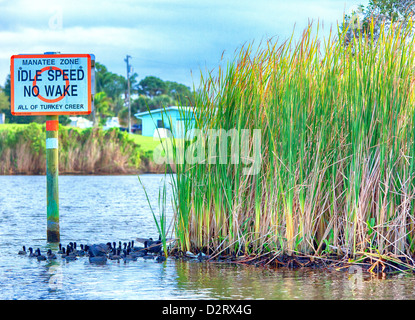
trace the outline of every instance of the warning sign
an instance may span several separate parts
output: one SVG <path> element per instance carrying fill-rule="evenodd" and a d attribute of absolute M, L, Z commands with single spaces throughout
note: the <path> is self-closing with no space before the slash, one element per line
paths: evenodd
<path fill-rule="evenodd" d="M 91 55 L 87 54 L 44 54 L 42 55 L 15 55 L 11 57 L 11 114 L 16 115 L 85 115 L 91 113 L 93 100 L 92 96 L 93 90 L 90 80 L 94 77 L 91 62 Z"/>

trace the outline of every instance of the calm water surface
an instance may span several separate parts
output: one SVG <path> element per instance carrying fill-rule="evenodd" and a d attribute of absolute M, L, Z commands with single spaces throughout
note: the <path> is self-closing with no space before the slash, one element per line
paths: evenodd
<path fill-rule="evenodd" d="M 39 248 L 44 252 L 48 247 L 56 248 L 46 243 L 46 178 L 42 176 L 0 176 L 0 299 L 337 299 L 415 299 L 415 277 L 402 275 L 379 279 L 364 275 L 352 275 L 342 272 L 330 272 L 317 270 L 273 270 L 246 266 L 191 262 L 179 262 L 173 259 L 160 263 L 140 259 L 126 264 L 109 261 L 105 266 L 91 265 L 85 257 L 72 262 L 62 261 L 59 256 L 55 262 L 43 262 L 16 255 L 23 245 Z M 60 194 L 60 216 L 61 242 L 66 244 L 71 241 L 88 244 L 112 241 L 129 241 L 138 237 L 157 237 L 157 230 L 143 190 L 136 176 L 61 176 L 59 180 Z M 159 190 L 163 182 L 164 175 L 142 175 L 141 179 L 157 215 Z M 173 216 L 170 208 L 168 212 L 169 220 Z"/>

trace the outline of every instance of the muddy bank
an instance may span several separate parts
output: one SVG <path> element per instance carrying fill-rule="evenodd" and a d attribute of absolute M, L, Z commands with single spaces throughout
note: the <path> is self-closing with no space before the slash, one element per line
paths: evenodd
<path fill-rule="evenodd" d="M 186 253 L 175 248 L 168 252 L 170 256 L 176 259 L 189 260 L 195 260 L 216 263 L 231 263 L 249 265 L 260 267 L 297 269 L 302 268 L 321 269 L 329 271 L 340 271 L 352 273 L 365 272 L 376 274 L 415 273 L 415 268 L 414 257 L 398 256 L 378 256 L 380 255 L 354 257 L 348 256 L 339 256 L 336 254 L 331 254 L 316 256 L 293 255 L 269 253 L 258 256 L 241 254 L 240 256 L 221 254 L 218 255 L 213 253 L 209 254 L 202 252 L 196 254 Z"/>

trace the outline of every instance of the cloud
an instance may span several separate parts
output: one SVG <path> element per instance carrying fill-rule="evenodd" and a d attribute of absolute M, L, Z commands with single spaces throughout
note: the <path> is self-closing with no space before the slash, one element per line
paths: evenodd
<path fill-rule="evenodd" d="M 166 80 L 178 81 L 190 86 L 192 82 L 190 69 L 197 78 L 200 69 L 213 68 L 218 65 L 223 51 L 229 56 L 239 47 L 246 42 L 277 36 L 282 40 L 290 36 L 295 23 L 298 35 L 311 18 L 322 19 L 327 23 L 333 23 L 342 18 L 342 12 L 354 4 L 362 2 L 357 0 L 349 1 L 267 1 L 263 0 L 251 1 L 196 0 L 190 1 L 179 0 L 171 1 L 164 0 L 118 1 L 59 1 L 42 0 L 34 1 L 24 0 L 10 1 L 0 0 L 0 85 L 9 72 L 10 57 L 14 54 L 23 53 L 42 53 L 46 51 L 59 51 L 63 53 L 92 53 L 96 55 L 97 60 L 107 66 L 109 70 L 124 75 L 126 68 L 124 58 L 128 54 L 133 57 L 131 62 L 140 79 L 151 74 Z"/>

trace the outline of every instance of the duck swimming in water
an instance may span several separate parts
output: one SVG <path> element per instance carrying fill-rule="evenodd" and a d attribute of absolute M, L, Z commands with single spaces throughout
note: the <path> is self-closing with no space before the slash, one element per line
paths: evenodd
<path fill-rule="evenodd" d="M 80 245 L 81 250 L 78 250 L 78 254 L 79 256 L 83 256 L 87 253 L 86 252 L 84 248 L 83 244 Z"/>
<path fill-rule="evenodd" d="M 106 264 L 107 258 L 104 254 L 103 256 L 89 256 L 89 262 L 95 264 Z"/>
<path fill-rule="evenodd" d="M 156 258 L 156 260 L 158 263 L 162 263 L 162 262 L 166 261 L 166 258 L 163 253 L 160 252 Z"/>
<path fill-rule="evenodd" d="M 76 257 L 76 255 L 74 251 L 73 250 L 73 246 L 68 245 L 66 249 L 66 254 L 67 256 L 71 256 Z"/>
<path fill-rule="evenodd" d="M 144 243 L 145 247 L 149 252 L 154 253 L 159 253 L 161 250 L 161 240 L 152 241 L 154 240 L 151 238 Z"/>
<path fill-rule="evenodd" d="M 145 253 L 143 252 L 147 251 L 145 247 L 136 247 L 134 244 L 134 240 L 132 240 L 131 243 L 131 251 L 134 252 L 143 253 L 144 256 Z"/>
<path fill-rule="evenodd" d="M 137 257 L 133 255 L 130 255 L 128 250 L 125 250 L 124 248 L 123 253 L 124 253 L 123 255 L 123 259 L 125 263 L 128 262 L 133 261 L 137 261 Z"/>
<path fill-rule="evenodd" d="M 53 251 L 50 249 L 48 249 L 47 254 L 47 258 L 48 260 L 55 259 L 57 258 L 55 254 L 51 252 Z"/>
<path fill-rule="evenodd" d="M 81 250 L 78 250 L 77 248 L 77 244 L 75 241 L 73 244 L 72 251 L 75 255 L 80 256 L 81 254 Z"/>
<path fill-rule="evenodd" d="M 110 256 L 109 255 L 110 260 L 118 260 L 118 261 L 123 257 L 120 254 L 120 249 L 115 249 L 114 247 L 113 252 Z"/>
<path fill-rule="evenodd" d="M 108 245 L 106 244 L 94 244 L 89 247 L 88 248 L 89 262 L 95 264 L 106 264 L 107 258 L 106 253 L 108 249 Z"/>
<path fill-rule="evenodd" d="M 47 258 L 41 254 L 39 247 L 36 251 L 37 253 L 37 255 L 36 256 L 38 261 L 42 261 L 47 260 Z"/>
<path fill-rule="evenodd" d="M 29 252 L 29 257 L 36 257 L 36 255 L 37 254 L 33 253 L 33 249 L 30 247 L 28 248 Z"/>
<path fill-rule="evenodd" d="M 106 244 L 94 244 L 89 247 L 88 248 L 88 253 L 90 257 L 105 256 L 106 256 L 107 248 L 108 248 Z"/>
<path fill-rule="evenodd" d="M 64 257 L 67 262 L 69 261 L 73 261 L 77 260 L 76 255 L 70 253 L 68 254 Z"/>
<path fill-rule="evenodd" d="M 21 250 L 17 253 L 20 255 L 26 255 L 27 254 L 25 246 L 22 247 L 23 250 Z"/>
<path fill-rule="evenodd" d="M 153 253 L 159 253 L 161 250 L 162 245 L 161 236 L 159 236 L 159 240 L 154 241 L 153 238 L 146 239 L 140 238 L 136 238 L 137 241 L 144 243 L 144 247 L 148 252 Z"/>

